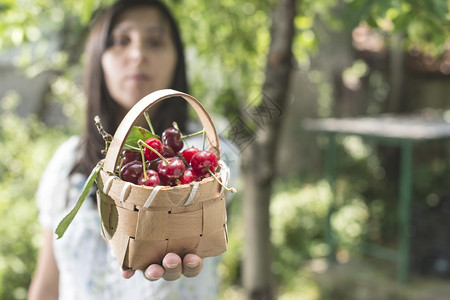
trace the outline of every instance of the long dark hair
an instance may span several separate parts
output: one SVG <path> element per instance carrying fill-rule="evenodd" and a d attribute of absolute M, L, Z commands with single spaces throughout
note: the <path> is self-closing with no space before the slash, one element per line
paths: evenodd
<path fill-rule="evenodd" d="M 87 175 L 99 160 L 103 158 L 101 151 L 105 144 L 94 123 L 94 117 L 98 115 L 101 119 L 103 126 L 108 133 L 114 134 L 120 122 L 117 118 L 120 107 L 111 96 L 107 89 L 101 62 L 102 55 L 108 47 L 112 29 L 117 19 L 124 11 L 137 6 L 147 6 L 157 8 L 169 24 L 177 55 L 177 62 L 172 82 L 169 88 L 188 93 L 188 85 L 187 81 L 183 45 L 176 22 L 166 5 L 156 0 L 120 0 L 110 7 L 95 14 L 91 29 L 86 46 L 86 54 L 87 58 L 85 71 L 84 86 L 87 99 L 86 123 L 82 141 L 82 156 L 75 166 L 72 172 L 79 172 Z M 187 103 L 182 99 L 173 99 L 162 103 L 154 117 L 152 117 L 152 123 L 156 133 L 161 132 L 176 120 L 181 130 L 185 130 L 187 118 Z"/>

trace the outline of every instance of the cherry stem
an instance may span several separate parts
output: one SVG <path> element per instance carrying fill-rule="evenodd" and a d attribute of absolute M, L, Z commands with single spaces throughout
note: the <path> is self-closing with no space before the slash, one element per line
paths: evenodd
<path fill-rule="evenodd" d="M 160 158 L 161 158 L 167 166 L 169 163 L 167 159 L 156 150 L 152 147 L 146 144 L 143 140 L 139 139 L 138 142 L 138 144 L 140 147 L 143 146 L 149 149 L 153 152 Z"/>
<path fill-rule="evenodd" d="M 142 167 L 144 175 L 145 182 L 146 180 L 147 182 L 148 178 L 146 171 L 146 167 L 145 158 L 144 152 L 142 147 L 139 147 L 140 153 L 141 153 L 142 163 Z"/>
<path fill-rule="evenodd" d="M 180 133 L 180 138 L 183 140 L 187 147 L 189 147 L 189 146 L 185 137 L 181 132 L 181 130 L 180 130 L 178 125 L 177 122 L 174 121 L 172 124 L 174 128 L 178 130 Z"/>
<path fill-rule="evenodd" d="M 155 132 L 150 119 L 149 115 L 147 111 L 145 111 L 144 114 L 144 116 L 147 122 L 152 134 L 155 135 Z"/>
<path fill-rule="evenodd" d="M 206 149 L 205 148 L 205 143 L 206 137 L 204 129 L 203 131 L 203 136 L 202 137 L 203 141 L 202 150 Z"/>
<path fill-rule="evenodd" d="M 96 124 L 97 129 L 102 136 L 105 142 L 105 150 L 107 150 L 113 138 L 113 136 L 105 131 L 101 122 L 101 120 L 99 116 L 97 114 L 94 118 L 95 126 Z"/>
<path fill-rule="evenodd" d="M 139 146 L 139 148 L 132 146 L 128 144 L 125 144 L 125 146 L 132 150 L 136 151 L 140 151 L 141 148 Z"/>
<path fill-rule="evenodd" d="M 187 135 L 182 135 L 181 138 L 186 138 L 194 136 L 201 134 L 202 134 L 206 131 L 203 129 L 197 132 L 192 133 Z"/>
<path fill-rule="evenodd" d="M 172 124 L 174 128 L 178 130 L 180 133 L 181 135 L 181 132 L 177 123 L 177 122 L 174 121 Z"/>
<path fill-rule="evenodd" d="M 217 177 L 209 168 L 207 169 L 208 171 L 221 186 L 228 191 L 234 193 L 238 192 L 237 191 L 236 189 L 232 187 L 230 188 L 226 187 Z"/>
<path fill-rule="evenodd" d="M 122 155 L 121 157 L 118 170 L 116 170 L 116 174 L 117 174 L 119 178 L 120 176 L 120 170 L 122 169 L 124 158 Z"/>

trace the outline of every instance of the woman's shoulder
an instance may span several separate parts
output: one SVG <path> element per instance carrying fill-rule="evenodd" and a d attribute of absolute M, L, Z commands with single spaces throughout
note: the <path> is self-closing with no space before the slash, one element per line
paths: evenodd
<path fill-rule="evenodd" d="M 50 160 L 46 168 L 44 174 L 50 169 L 55 170 L 57 169 L 62 171 L 73 167 L 74 162 L 76 157 L 79 152 L 80 148 L 80 137 L 76 136 L 71 136 L 59 145 Z"/>
<path fill-rule="evenodd" d="M 81 139 L 79 136 L 71 136 L 68 138 L 59 145 L 56 150 L 53 157 L 65 156 L 63 155 L 68 153 L 72 154 L 76 154 L 78 151 L 80 147 L 80 143 Z"/>

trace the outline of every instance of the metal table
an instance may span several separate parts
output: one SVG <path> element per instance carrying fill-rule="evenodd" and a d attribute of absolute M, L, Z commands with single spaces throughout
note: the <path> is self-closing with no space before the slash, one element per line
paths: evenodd
<path fill-rule="evenodd" d="M 336 160 L 336 135 L 340 134 L 347 135 L 354 135 L 372 139 L 378 142 L 393 144 L 400 147 L 401 153 L 399 190 L 399 246 L 397 252 L 379 247 L 375 250 L 386 258 L 393 256 L 397 264 L 397 280 L 401 283 L 407 283 L 409 278 L 410 240 L 410 229 L 413 167 L 413 145 L 418 142 L 450 138 L 450 123 L 425 120 L 416 117 L 394 116 L 387 116 L 374 118 L 375 117 L 310 119 L 304 121 L 303 126 L 306 130 L 324 133 L 328 134 L 328 142 L 326 166 L 326 176 L 333 191 L 336 178 L 337 165 Z M 332 230 L 331 219 L 335 207 L 334 200 L 328 212 L 327 227 L 327 242 L 331 248 L 329 258 L 335 260 L 335 243 Z"/>

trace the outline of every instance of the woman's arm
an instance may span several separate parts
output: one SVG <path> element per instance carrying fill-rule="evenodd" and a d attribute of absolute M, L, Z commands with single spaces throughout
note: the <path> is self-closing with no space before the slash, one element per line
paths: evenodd
<path fill-rule="evenodd" d="M 53 237 L 54 239 L 53 231 L 49 229 L 43 229 L 43 244 L 40 250 L 35 273 L 28 291 L 28 300 L 51 299 L 58 299 L 58 289 L 59 273 L 54 256 L 53 249 Z"/>

